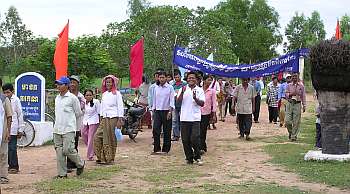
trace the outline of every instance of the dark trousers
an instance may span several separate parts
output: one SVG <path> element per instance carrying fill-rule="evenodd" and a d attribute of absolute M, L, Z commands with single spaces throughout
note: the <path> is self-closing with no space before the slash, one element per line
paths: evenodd
<path fill-rule="evenodd" d="M 73 169 L 77 168 L 76 164 L 67 157 L 67 168 L 69 169 Z M 75 145 L 75 148 L 78 153 L 79 136 L 81 136 L 80 133 L 80 131 L 78 131 L 74 134 L 76 134 L 75 137 L 75 143 L 74 141 Z"/>
<path fill-rule="evenodd" d="M 200 124 L 199 120 L 194 122 L 181 122 L 181 132 L 183 147 L 187 161 L 192 162 L 194 161 L 192 160 L 196 160 L 201 158 L 200 153 Z"/>
<path fill-rule="evenodd" d="M 10 135 L 10 139 L 8 145 L 8 161 L 9 169 L 14 169 L 19 170 L 18 160 L 17 149 L 17 135 Z"/>
<path fill-rule="evenodd" d="M 158 152 L 160 151 L 165 152 L 169 152 L 171 147 L 171 137 L 172 123 L 172 119 L 167 119 L 168 110 L 156 110 L 154 113 L 154 125 L 153 129 L 154 145 L 154 152 Z M 163 135 L 164 133 L 163 140 L 163 147 L 161 150 L 160 141 L 161 130 L 163 127 Z"/>
<path fill-rule="evenodd" d="M 249 136 L 252 124 L 252 114 L 237 114 L 237 118 L 240 132 L 240 136 L 244 137 L 244 135 Z"/>
<path fill-rule="evenodd" d="M 210 115 L 203 115 L 201 116 L 200 129 L 200 150 L 204 150 L 206 153 L 207 151 L 206 138 L 207 134 L 207 130 L 209 125 L 210 117 L 212 115 L 208 114 Z"/>
<path fill-rule="evenodd" d="M 259 119 L 260 112 L 261 96 L 259 95 L 258 94 L 255 98 L 255 112 L 253 113 L 254 119 L 254 121 L 258 121 Z"/>
<path fill-rule="evenodd" d="M 315 146 L 319 148 L 322 148 L 322 143 L 321 136 L 322 138 L 321 131 L 321 125 L 318 123 L 316 123 L 316 141 Z"/>
<path fill-rule="evenodd" d="M 232 115 L 233 114 L 232 107 L 232 98 L 228 98 L 227 100 L 226 98 L 225 110 L 225 114 L 224 114 L 226 118 L 227 112 L 228 109 L 230 111 L 228 112 Z"/>
<path fill-rule="evenodd" d="M 269 122 L 277 122 L 278 112 L 278 107 L 273 107 L 269 106 L 268 108 L 269 114 Z"/>

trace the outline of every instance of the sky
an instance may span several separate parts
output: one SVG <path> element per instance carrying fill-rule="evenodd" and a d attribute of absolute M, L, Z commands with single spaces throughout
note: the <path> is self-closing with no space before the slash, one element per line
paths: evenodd
<path fill-rule="evenodd" d="M 99 35 L 106 26 L 112 22 L 120 22 L 125 20 L 129 17 L 126 12 L 128 0 L 0 0 L 0 17 L 3 17 L 5 13 L 11 5 L 16 7 L 22 20 L 35 35 L 50 38 L 56 37 L 58 33 L 62 30 L 68 19 L 70 20 L 70 37 L 73 38 L 86 34 L 92 34 Z M 335 32 L 336 20 L 346 14 L 350 15 L 350 1 L 346 0 L 268 0 L 268 4 L 276 9 L 280 17 L 281 33 L 283 34 L 286 26 L 296 12 L 304 13 L 308 18 L 314 10 L 318 11 L 325 25 L 326 34 L 326 38 L 331 38 Z M 212 8 L 223 0 L 147 0 L 153 5 L 169 5 L 186 6 L 194 9 L 198 6 L 202 6 L 208 9 Z"/>

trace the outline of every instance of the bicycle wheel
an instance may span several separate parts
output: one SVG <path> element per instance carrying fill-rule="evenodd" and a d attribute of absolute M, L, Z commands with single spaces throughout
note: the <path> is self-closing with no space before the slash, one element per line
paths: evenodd
<path fill-rule="evenodd" d="M 45 113 L 45 121 L 48 122 L 52 122 L 53 123 L 53 127 L 55 123 L 55 118 L 49 114 L 47 113 Z"/>
<path fill-rule="evenodd" d="M 26 147 L 30 145 L 34 140 L 35 136 L 35 130 L 33 124 L 28 120 L 24 120 L 24 123 L 25 125 L 22 137 L 17 140 L 17 146 L 22 147 Z"/>

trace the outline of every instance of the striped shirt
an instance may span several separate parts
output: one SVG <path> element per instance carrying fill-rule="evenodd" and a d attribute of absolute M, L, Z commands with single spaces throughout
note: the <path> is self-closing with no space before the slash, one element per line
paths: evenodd
<path fill-rule="evenodd" d="M 269 85 L 267 94 L 268 98 L 268 106 L 273 107 L 278 107 L 278 93 L 280 85 L 278 84 L 275 86 L 274 84 L 270 84 L 272 85 Z"/>

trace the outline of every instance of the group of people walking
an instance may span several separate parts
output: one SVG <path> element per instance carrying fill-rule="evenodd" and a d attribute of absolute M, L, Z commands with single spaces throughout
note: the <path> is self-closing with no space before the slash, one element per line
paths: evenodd
<path fill-rule="evenodd" d="M 117 143 L 114 130 L 122 127 L 122 122 L 124 115 L 124 107 L 121 93 L 117 90 L 118 80 L 114 75 L 108 75 L 102 81 L 102 95 L 101 102 L 97 99 L 95 99 L 93 91 L 89 89 L 84 91 L 84 95 L 79 92 L 79 86 L 80 80 L 78 76 L 62 77 L 55 82 L 59 91 L 59 95 L 55 98 L 55 111 L 54 142 L 57 158 L 57 165 L 58 173 L 57 178 L 65 178 L 75 167 L 77 175 L 80 175 L 84 169 L 85 163 L 80 157 L 78 153 L 78 143 L 80 135 L 87 146 L 87 156 L 88 160 L 94 160 L 94 155 L 96 155 L 96 163 L 109 165 L 114 163 L 116 151 Z"/>
<path fill-rule="evenodd" d="M 240 138 L 251 140 L 250 133 L 253 121 L 258 124 L 262 91 L 265 86 L 260 78 L 241 78 L 241 84 L 236 86 L 231 79 L 226 82 L 221 78 L 193 71 L 187 72 L 183 81 L 180 71 L 175 70 L 172 77 L 162 69 L 158 69 L 154 74 L 154 82 L 150 85 L 145 76 L 139 89 L 137 102 L 148 109 L 143 123 L 152 128 L 153 140 L 153 149 L 152 154 L 168 154 L 171 150 L 172 141 L 182 141 L 185 157 L 188 164 L 203 164 L 202 156 L 209 150 L 206 142 L 208 129 L 216 128 L 217 112 L 219 113 L 219 121 L 225 122 L 225 118 L 228 113 L 236 118 Z M 56 151 L 58 178 L 64 178 L 75 168 L 77 176 L 84 172 L 85 162 L 78 154 L 78 145 L 80 136 L 87 146 L 87 159 L 92 160 L 96 159 L 96 163 L 108 165 L 113 164 L 116 153 L 117 142 L 115 134 L 115 129 L 121 129 L 123 124 L 124 110 L 123 96 L 118 89 L 118 78 L 110 74 L 102 79 L 102 92 L 101 101 L 95 98 L 93 90 L 85 90 L 82 95 L 79 91 L 80 78 L 74 75 L 69 77 L 63 77 L 55 81 L 59 93 L 55 100 L 54 146 Z M 297 140 L 301 111 L 305 111 L 306 102 L 304 85 L 299 81 L 298 73 L 293 75 L 287 74 L 285 80 L 279 81 L 276 77 L 272 77 L 272 81 L 267 86 L 267 100 L 269 115 L 269 122 L 277 124 L 278 118 L 281 126 L 287 127 L 291 141 Z M 14 90 L 12 84 L 5 84 L 2 88 L 0 110 L 0 179 L 2 183 L 8 182 L 7 173 L 17 173 L 19 169 L 16 146 L 17 137 L 22 134 L 23 122 L 23 115 L 20 100 L 13 94 Z M 160 142 L 163 136 L 163 143 Z"/>

